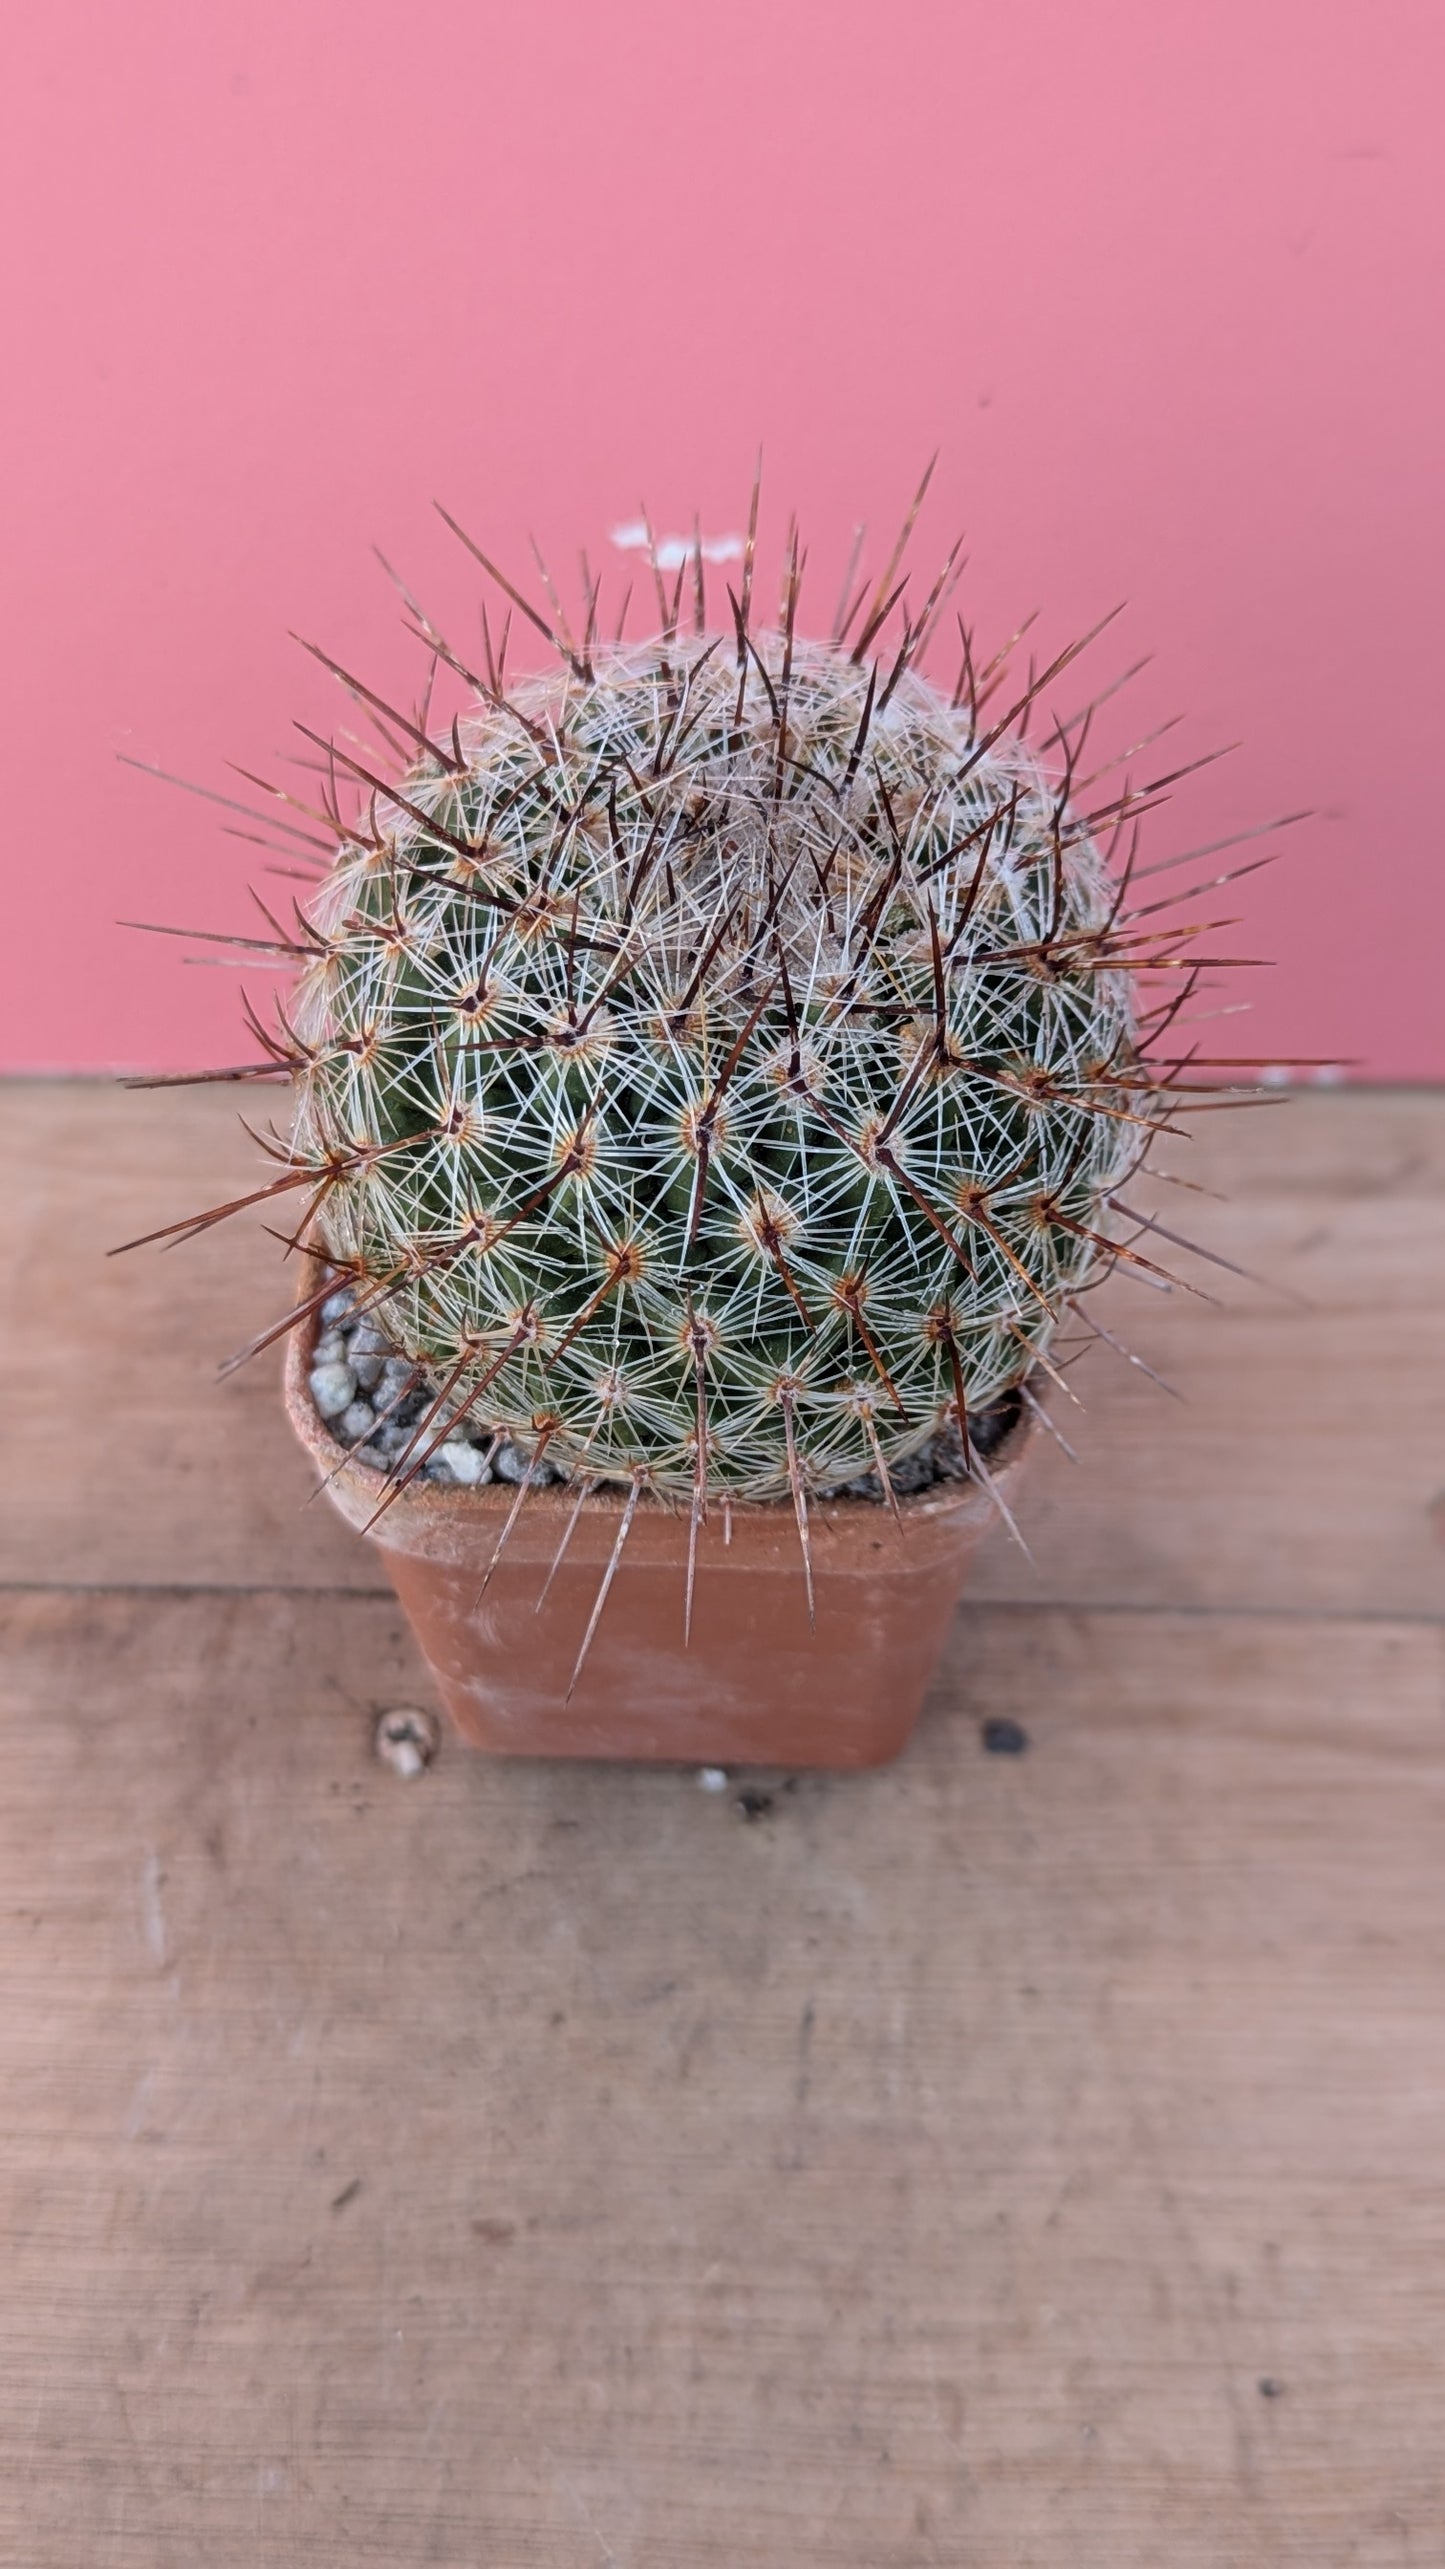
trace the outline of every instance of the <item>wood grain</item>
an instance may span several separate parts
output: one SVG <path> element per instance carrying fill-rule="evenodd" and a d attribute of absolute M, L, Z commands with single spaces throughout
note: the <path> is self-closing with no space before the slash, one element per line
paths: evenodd
<path fill-rule="evenodd" d="M 1444 1561 L 1430 1508 L 1445 1486 L 1445 1121 L 1437 1095 L 1363 1092 L 1297 1097 L 1278 1110 L 1200 1117 L 1170 1164 L 1229 1197 L 1225 1204 L 1163 1184 L 1139 1200 L 1222 1256 L 1267 1276 L 1268 1290 L 1181 1256 L 1179 1268 L 1222 1299 L 1221 1307 L 1118 1279 L 1101 1305 L 1108 1324 L 1187 1396 L 1175 1402 L 1101 1345 L 1071 1375 L 1087 1407 L 1054 1404 L 1082 1468 L 1046 1450 L 1023 1503 L 1036 1570 L 996 1536 L 977 1567 L 977 1593 L 1025 1600 L 1438 1612 Z M 179 1250 L 105 1260 L 103 1247 L 257 1183 L 258 1158 L 226 1093 L 184 1090 L 135 1095 L 84 1082 L 0 1087 L 0 1197 L 12 1210 L 0 1250 L 0 1394 L 15 1465 L 0 1481 L 0 1580 L 376 1587 L 372 1562 L 320 1502 L 280 1417 L 273 1357 L 218 1385 L 215 1365 L 281 1310 L 287 1289 L 278 1249 L 254 1222 L 233 1224 Z"/>
<path fill-rule="evenodd" d="M 500 1769 L 451 1748 L 419 1785 L 400 1786 L 366 1758 L 371 1713 L 412 1681 L 394 1608 L 296 1596 L 15 1600 L 6 1657 L 7 2004 L 5 2412 L 17 2437 L 0 2494 L 0 2557 L 36 2564 L 492 2563 L 767 2564 L 1241 2562 L 1398 2563 L 1445 2521 L 1445 2173 L 1440 2162 L 1444 1636 L 1426 1626 L 976 1608 L 966 1617 L 917 1751 L 867 1784 L 802 1783 L 753 1824 L 685 1775 Z M 980 1753 L 979 1717 L 1025 1713 L 1033 1747 L 1016 1762 Z"/>
<path fill-rule="evenodd" d="M 1183 1198 L 1215 1247 L 1311 1293 L 1305 1314 L 1230 1282 L 1226 1311 L 1118 1288 L 1140 1349 L 1193 1395 L 1171 1405 L 1101 1350 L 1087 1364 L 1087 1470 L 1040 1474 L 1028 1520 L 1044 1582 L 995 1548 L 963 1609 L 918 1742 L 898 1768 L 854 1782 L 768 1779 L 756 1818 L 679 1772 L 496 1766 L 447 1745 L 425 1777 L 402 1784 L 369 1753 L 375 1714 L 421 1691 L 404 1625 L 345 1530 L 312 1507 L 263 1379 L 213 1391 L 211 1358 L 254 1328 L 276 1286 L 256 1237 L 102 1267 L 93 1250 L 248 1174 L 214 1101 L 43 1085 L 4 1092 L 6 1461 L 0 1666 L 0 2563 L 48 2569 L 1156 2569 L 1428 2569 L 1445 2528 L 1445 1555 L 1428 1505 L 1445 1483 L 1439 1409 L 1445 1098 L 1347 1094 L 1202 1129 L 1190 1162 L 1233 1201 Z M 985 1755 L 979 1725 L 998 1714 L 1026 1725 L 1026 1755 Z"/>

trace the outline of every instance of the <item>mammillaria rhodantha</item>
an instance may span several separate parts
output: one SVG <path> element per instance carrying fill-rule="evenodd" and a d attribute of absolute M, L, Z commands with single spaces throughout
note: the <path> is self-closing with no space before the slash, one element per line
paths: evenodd
<path fill-rule="evenodd" d="M 601 643 L 592 583 L 578 633 L 505 589 L 555 647 L 550 670 L 512 680 L 486 626 L 483 672 L 470 668 L 408 597 L 422 640 L 466 690 L 452 719 L 402 715 L 329 661 L 393 754 L 322 742 L 326 868 L 276 943 L 300 972 L 253 1073 L 293 1080 L 297 1110 L 268 1193 L 302 1200 L 292 1235 L 326 1262 L 311 1308 L 343 1277 L 390 1342 L 424 1369 L 434 1396 L 389 1474 L 400 1488 L 465 1414 L 573 1476 L 690 1504 L 695 1525 L 714 1499 L 791 1502 L 805 1535 L 809 1498 L 898 1465 L 951 1425 L 972 1465 L 969 1418 L 1030 1374 L 1083 1294 L 1120 1260 L 1159 1276 L 1121 1199 L 1180 1086 L 1145 1059 L 1143 1032 L 1169 1027 L 1198 977 L 1167 906 L 1127 907 L 1136 819 L 1167 781 L 1081 783 L 1089 715 L 1056 721 L 1050 692 L 1082 644 L 1018 685 L 1006 653 L 979 671 L 969 641 L 951 694 L 918 667 L 951 587 L 958 548 L 911 619 L 892 563 L 823 641 L 802 637 L 795 536 L 776 624 L 758 616 L 751 533 L 726 627 L 709 630 L 701 546 L 660 598 L 654 638 Z"/>

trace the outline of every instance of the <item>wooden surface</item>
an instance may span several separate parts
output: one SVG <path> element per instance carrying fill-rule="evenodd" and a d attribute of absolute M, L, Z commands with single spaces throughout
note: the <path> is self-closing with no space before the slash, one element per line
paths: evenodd
<path fill-rule="evenodd" d="M 252 1332 L 281 1290 L 259 1231 L 103 1265 L 96 1250 L 248 1177 L 226 1099 L 57 1085 L 0 1090 L 4 1643 L 0 1737 L 0 2561 L 26 2569 L 1089 2569 L 1439 2569 L 1445 2530 L 1445 1097 L 1343 1093 L 1199 1126 L 1179 1166 L 1232 1202 L 1158 1190 L 1158 1215 L 1309 1298 L 1307 1308 L 1225 1277 L 1223 1309 L 1116 1284 L 1107 1316 L 1189 1398 L 1173 1404 L 1101 1347 L 1079 1368 L 1081 1469 L 1046 1454 L 1024 1508 L 1039 1575 L 998 1543 L 984 1554 L 916 1748 L 883 1776 L 781 1787 L 755 1820 L 684 1773 L 495 1767 L 453 1748 L 405 1784 L 369 1754 L 375 1714 L 423 1694 L 403 1624 L 360 1547 L 308 1493 L 263 1367 L 217 1391 L 212 1361 Z M 1026 1756 L 984 1755 L 978 1723 L 1000 1713 L 1027 1724 Z"/>

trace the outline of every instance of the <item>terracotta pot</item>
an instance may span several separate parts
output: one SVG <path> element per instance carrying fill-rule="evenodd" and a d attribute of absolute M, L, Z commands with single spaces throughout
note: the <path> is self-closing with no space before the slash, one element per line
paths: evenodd
<path fill-rule="evenodd" d="M 898 1755 L 913 1729 L 974 1549 L 995 1515 L 975 1483 L 947 1483 L 900 1502 L 901 1531 L 884 1508 L 860 1499 L 817 1502 L 809 1509 L 817 1627 L 810 1630 L 796 1527 L 790 1505 L 734 1505 L 729 1543 L 718 1508 L 699 1535 L 691 1643 L 683 1647 L 687 1514 L 640 1500 L 581 1677 L 567 1700 L 575 1663 L 615 1541 L 625 1498 L 602 1493 L 586 1501 L 540 1612 L 537 1603 L 576 1501 L 564 1485 L 530 1491 L 484 1595 L 481 1586 L 516 1491 L 506 1485 L 448 1489 L 419 1479 L 394 1499 L 371 1536 L 447 1709 L 467 1742 L 501 1754 L 828 1769 L 873 1767 Z M 314 1321 L 291 1332 L 285 1381 L 289 1419 L 347 1522 L 363 1530 L 386 1490 L 382 1474 L 350 1457 L 316 1413 L 307 1386 Z M 1012 1485 L 1030 1435 L 1027 1411 L 989 1466 L 996 1485 Z"/>

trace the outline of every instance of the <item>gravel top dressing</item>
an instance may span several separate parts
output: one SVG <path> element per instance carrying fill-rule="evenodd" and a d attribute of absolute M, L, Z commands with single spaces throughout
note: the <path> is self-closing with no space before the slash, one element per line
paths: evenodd
<path fill-rule="evenodd" d="M 385 1472 L 393 1467 L 436 1402 L 438 1385 L 422 1368 L 396 1351 L 372 1318 L 352 1313 L 353 1288 L 343 1285 L 324 1303 L 309 1376 L 312 1401 L 333 1435 L 363 1463 Z M 491 1481 L 520 1483 L 531 1459 L 525 1450 L 472 1413 L 448 1418 L 444 1408 L 425 1432 L 419 1451 L 426 1451 L 421 1475 L 442 1486 L 479 1486 Z M 968 1475 L 961 1437 L 951 1421 L 921 1452 L 890 1467 L 894 1494 L 905 1497 Z M 1007 1392 L 969 1419 L 971 1445 L 986 1462 L 1020 1415 L 1021 1399 L 1017 1390 Z M 882 1504 L 885 1496 L 875 1472 L 818 1495 L 847 1495 Z M 532 1466 L 533 1487 L 562 1482 L 569 1475 L 543 1457 Z M 466 1395 L 457 1390 L 457 1410 Z"/>

